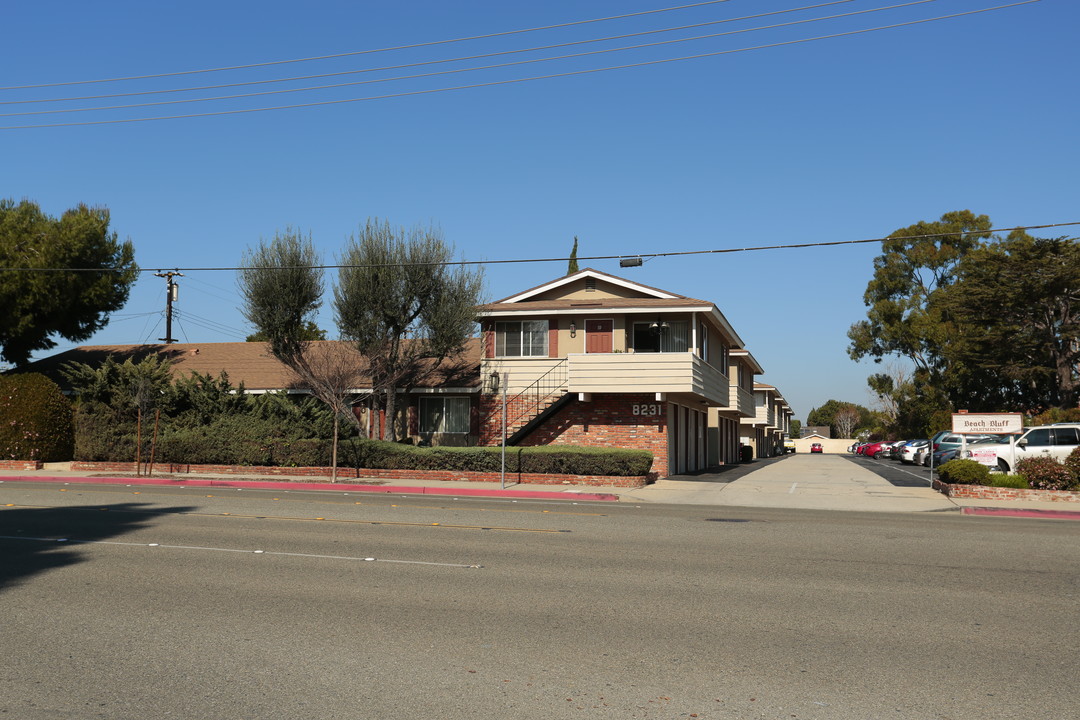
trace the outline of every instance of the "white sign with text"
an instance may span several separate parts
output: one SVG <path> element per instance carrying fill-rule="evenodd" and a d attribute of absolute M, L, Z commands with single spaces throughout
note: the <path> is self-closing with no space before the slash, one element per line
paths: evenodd
<path fill-rule="evenodd" d="M 1017 433 L 1023 431 L 1023 415 L 1019 413 L 954 413 L 952 417 L 952 432 L 959 434 L 996 434 Z"/>

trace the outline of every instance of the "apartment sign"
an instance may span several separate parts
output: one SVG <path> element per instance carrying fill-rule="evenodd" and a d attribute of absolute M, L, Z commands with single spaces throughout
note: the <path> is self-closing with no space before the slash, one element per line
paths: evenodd
<path fill-rule="evenodd" d="M 1023 415 L 1019 413 L 954 413 L 952 417 L 952 432 L 959 434 L 1002 434 L 1023 432 Z"/>

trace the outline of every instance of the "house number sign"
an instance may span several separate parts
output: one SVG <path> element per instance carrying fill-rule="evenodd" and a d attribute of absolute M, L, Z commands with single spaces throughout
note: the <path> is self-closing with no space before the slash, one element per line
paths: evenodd
<path fill-rule="evenodd" d="M 632 404 L 632 414 L 636 416 L 648 416 L 653 417 L 662 415 L 663 407 L 661 404 L 647 403 L 649 404 Z"/>

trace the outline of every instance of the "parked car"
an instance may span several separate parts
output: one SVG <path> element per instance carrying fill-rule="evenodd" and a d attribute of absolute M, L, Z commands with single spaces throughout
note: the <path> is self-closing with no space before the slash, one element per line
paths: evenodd
<path fill-rule="evenodd" d="M 1080 445 L 1080 423 L 1060 423 L 1058 424 L 1032 427 L 1017 439 L 1014 445 L 1001 444 L 997 449 L 997 467 L 1003 472 L 1012 472 L 1021 459 L 1033 457 L 1051 457 L 1063 462 L 1073 450 Z"/>
<path fill-rule="evenodd" d="M 877 458 L 884 452 L 889 443 L 882 441 L 880 442 L 870 443 L 863 448 L 861 454 L 867 457 Z"/>
<path fill-rule="evenodd" d="M 814 454 L 818 454 L 823 453 L 823 447 L 821 443 L 812 443 L 810 449 L 810 453 Z"/>
<path fill-rule="evenodd" d="M 906 442 L 902 448 L 899 459 L 902 464 L 911 464 L 915 462 L 915 456 L 918 450 L 927 446 L 930 441 L 927 439 L 914 439 Z"/>
<path fill-rule="evenodd" d="M 901 452 L 907 441 L 905 440 L 900 440 L 890 444 L 888 451 L 888 458 L 894 460 L 899 460 Z"/>

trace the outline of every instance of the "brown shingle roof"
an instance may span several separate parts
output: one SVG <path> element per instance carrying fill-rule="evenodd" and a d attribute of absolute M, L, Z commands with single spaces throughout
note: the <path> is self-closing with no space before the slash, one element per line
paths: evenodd
<path fill-rule="evenodd" d="M 110 356 L 119 363 L 131 358 L 137 361 L 153 354 L 171 360 L 174 375 L 184 376 L 194 372 L 215 377 L 224 371 L 233 385 L 243 384 L 248 391 L 288 389 L 297 387 L 291 372 L 270 354 L 267 342 L 232 342 L 228 343 L 179 343 L 167 345 L 115 345 L 83 346 L 36 361 L 19 369 L 26 372 L 39 372 L 50 377 L 63 388 L 67 388 L 67 381 L 59 371 L 61 366 L 72 361 L 96 366 Z M 432 374 L 419 383 L 417 387 L 478 387 L 480 383 L 479 367 L 481 352 L 481 340 L 474 338 L 468 341 L 464 353 L 445 362 Z M 366 361 L 347 344 L 334 341 L 312 343 L 333 350 L 340 349 L 355 356 L 360 367 L 359 388 L 369 387 L 371 382 Z"/>

